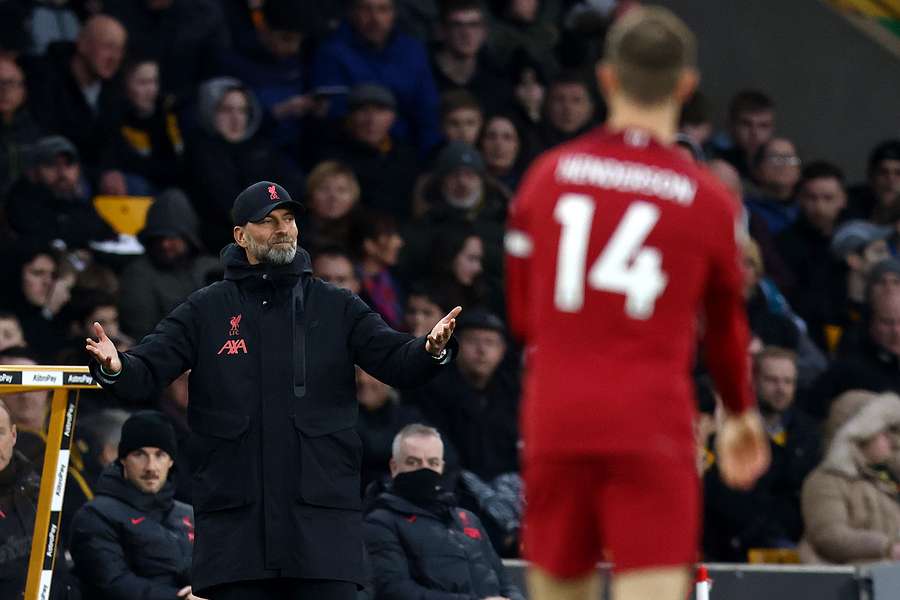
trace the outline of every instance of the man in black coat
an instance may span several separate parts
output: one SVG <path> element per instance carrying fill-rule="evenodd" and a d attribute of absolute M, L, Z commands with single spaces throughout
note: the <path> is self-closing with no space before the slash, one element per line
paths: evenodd
<path fill-rule="evenodd" d="M 194 536 L 193 511 L 190 506 L 174 500 L 175 484 L 168 478 L 178 452 L 174 430 L 162 414 L 154 411 L 139 411 L 124 423 L 118 450 L 119 459 L 105 468 L 96 486 L 96 497 L 79 510 L 73 521 L 71 552 L 86 596 L 98 600 L 171 600 L 177 598 L 193 599 L 190 588 L 190 567 Z"/>
<path fill-rule="evenodd" d="M 439 484 L 444 465 L 442 442 L 438 430 L 414 423 L 403 429 L 395 436 L 390 467 L 393 480 L 386 490 L 373 499 L 365 518 L 365 541 L 373 567 L 376 596 L 396 600 L 524 600 L 522 594 L 510 580 L 481 523 L 475 515 L 454 505 L 452 495 L 444 494 Z"/>
<path fill-rule="evenodd" d="M 99 325 L 94 326 L 97 340 L 87 340 L 87 349 L 96 361 L 91 368 L 100 382 L 120 398 L 143 402 L 186 370 L 191 369 L 188 419 L 192 432 L 192 493 L 198 522 L 191 583 L 199 595 L 220 600 L 261 598 L 335 600 L 351 599 L 364 581 L 360 507 L 360 440 L 354 429 L 357 413 L 354 363 L 394 388 L 424 385 L 452 357 L 451 337 L 460 308 L 453 309 L 427 336 L 416 338 L 393 331 L 355 295 L 312 277 L 308 253 L 298 247 L 294 211 L 300 207 L 279 184 L 259 181 L 240 193 L 233 207 L 235 242 L 222 252 L 226 279 L 193 293 L 130 352 L 118 353 Z"/>
<path fill-rule="evenodd" d="M 821 436 L 814 420 L 795 408 L 795 401 L 798 373 L 796 355 L 791 351 L 776 347 L 767 347 L 754 357 L 754 385 L 769 437 L 772 460 L 769 468 L 751 489 L 744 491 L 730 489 L 723 482 L 716 464 L 704 474 L 704 492 L 705 502 L 703 547 L 708 560 L 745 562 L 748 549 L 760 547 L 792 547 L 798 542 L 803 531 L 800 503 L 800 493 L 804 479 L 817 465 L 821 457 Z"/>

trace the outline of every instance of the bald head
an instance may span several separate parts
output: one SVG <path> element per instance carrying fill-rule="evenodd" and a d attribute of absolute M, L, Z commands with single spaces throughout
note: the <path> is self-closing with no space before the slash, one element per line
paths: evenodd
<path fill-rule="evenodd" d="M 894 290 L 872 296 L 871 305 L 870 335 L 873 341 L 880 347 L 896 355 L 900 355 L 900 290 Z"/>
<path fill-rule="evenodd" d="M 77 51 L 79 56 L 94 77 L 104 80 L 112 79 L 118 71 L 121 64 L 127 39 L 127 32 L 120 22 L 107 15 L 96 15 L 87 20 L 79 35 L 77 42 Z"/>

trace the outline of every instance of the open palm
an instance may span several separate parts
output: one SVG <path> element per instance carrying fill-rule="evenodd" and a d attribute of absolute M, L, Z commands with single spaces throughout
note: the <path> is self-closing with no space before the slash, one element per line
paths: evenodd
<path fill-rule="evenodd" d="M 95 322 L 93 325 L 96 341 L 91 338 L 86 338 L 86 350 L 103 368 L 107 373 L 116 374 L 120 372 L 122 368 L 122 364 L 115 346 L 99 323 Z"/>

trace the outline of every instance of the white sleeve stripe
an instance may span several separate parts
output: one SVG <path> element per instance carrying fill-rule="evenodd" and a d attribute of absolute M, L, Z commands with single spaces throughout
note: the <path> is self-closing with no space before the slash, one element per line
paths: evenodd
<path fill-rule="evenodd" d="M 527 258 L 532 254 L 533 248 L 533 244 L 529 235 L 519 230 L 510 230 L 505 234 L 504 243 L 506 252 L 511 256 L 519 258 Z"/>

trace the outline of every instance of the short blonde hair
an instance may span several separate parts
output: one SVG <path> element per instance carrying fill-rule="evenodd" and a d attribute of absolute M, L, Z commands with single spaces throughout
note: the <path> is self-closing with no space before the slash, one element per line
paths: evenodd
<path fill-rule="evenodd" d="M 351 168 L 344 164 L 337 161 L 329 160 L 320 163 L 311 171 L 306 180 L 306 196 L 307 200 L 311 200 L 313 193 L 327 180 L 339 176 L 343 176 L 349 179 L 354 199 L 354 201 L 358 201 L 360 194 L 360 187 L 355 174 Z"/>
<path fill-rule="evenodd" d="M 639 104 L 651 106 L 663 102 L 673 94 L 684 69 L 693 67 L 696 63 L 696 38 L 684 22 L 671 11 L 663 7 L 653 6 L 633 9 L 622 17 L 612 26 L 606 39 L 604 61 L 613 67 L 618 76 L 624 94 Z"/>

